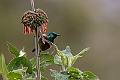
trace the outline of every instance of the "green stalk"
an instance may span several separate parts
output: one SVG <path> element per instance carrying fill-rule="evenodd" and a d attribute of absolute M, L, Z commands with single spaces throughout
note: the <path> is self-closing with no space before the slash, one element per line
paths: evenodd
<path fill-rule="evenodd" d="M 1 73 L 3 80 L 7 80 L 9 79 L 5 76 L 7 75 L 2 74 Z"/>

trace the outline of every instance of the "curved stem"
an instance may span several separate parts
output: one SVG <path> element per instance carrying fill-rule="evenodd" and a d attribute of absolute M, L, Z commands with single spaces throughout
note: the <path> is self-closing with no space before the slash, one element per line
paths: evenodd
<path fill-rule="evenodd" d="M 35 11 L 34 4 L 34 0 L 30 0 L 32 9 L 32 11 Z"/>

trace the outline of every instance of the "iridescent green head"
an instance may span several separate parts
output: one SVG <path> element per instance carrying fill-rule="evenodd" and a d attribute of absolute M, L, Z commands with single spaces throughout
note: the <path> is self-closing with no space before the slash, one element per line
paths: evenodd
<path fill-rule="evenodd" d="M 51 32 L 46 36 L 46 40 L 48 40 L 52 42 L 54 42 L 54 39 L 58 36 L 60 36 L 60 34 L 58 34 L 55 32 Z"/>

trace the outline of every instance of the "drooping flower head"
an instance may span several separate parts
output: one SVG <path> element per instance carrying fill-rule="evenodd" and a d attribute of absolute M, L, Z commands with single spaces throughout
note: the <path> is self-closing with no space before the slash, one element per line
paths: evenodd
<path fill-rule="evenodd" d="M 47 24 L 49 21 L 48 22 L 48 17 L 46 13 L 42 10 L 38 8 L 39 9 L 34 10 L 36 11 L 31 11 L 29 10 L 24 13 L 22 17 L 22 21 L 21 24 L 22 22 L 24 26 L 24 30 L 23 30 L 25 35 L 26 34 L 28 33 L 29 35 L 31 32 L 34 33 L 35 28 L 38 28 L 38 34 L 40 34 L 41 29 L 40 31 L 42 25 L 43 32 L 46 32 L 47 28 Z"/>

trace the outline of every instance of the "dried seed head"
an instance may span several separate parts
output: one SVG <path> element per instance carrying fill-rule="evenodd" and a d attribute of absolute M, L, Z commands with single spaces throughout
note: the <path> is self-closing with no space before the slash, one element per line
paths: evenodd
<path fill-rule="evenodd" d="M 22 17 L 22 22 L 20 23 L 23 23 L 24 27 L 24 34 L 28 33 L 29 35 L 31 31 L 33 33 L 35 28 L 42 26 L 43 30 L 43 32 L 46 32 L 47 28 L 47 24 L 49 21 L 48 22 L 48 17 L 46 13 L 42 10 L 40 9 L 36 9 L 35 11 L 31 11 L 29 10 L 24 13 Z M 28 29 L 28 27 L 29 27 L 29 28 Z M 39 33 L 40 33 L 40 32 L 39 31 Z"/>

